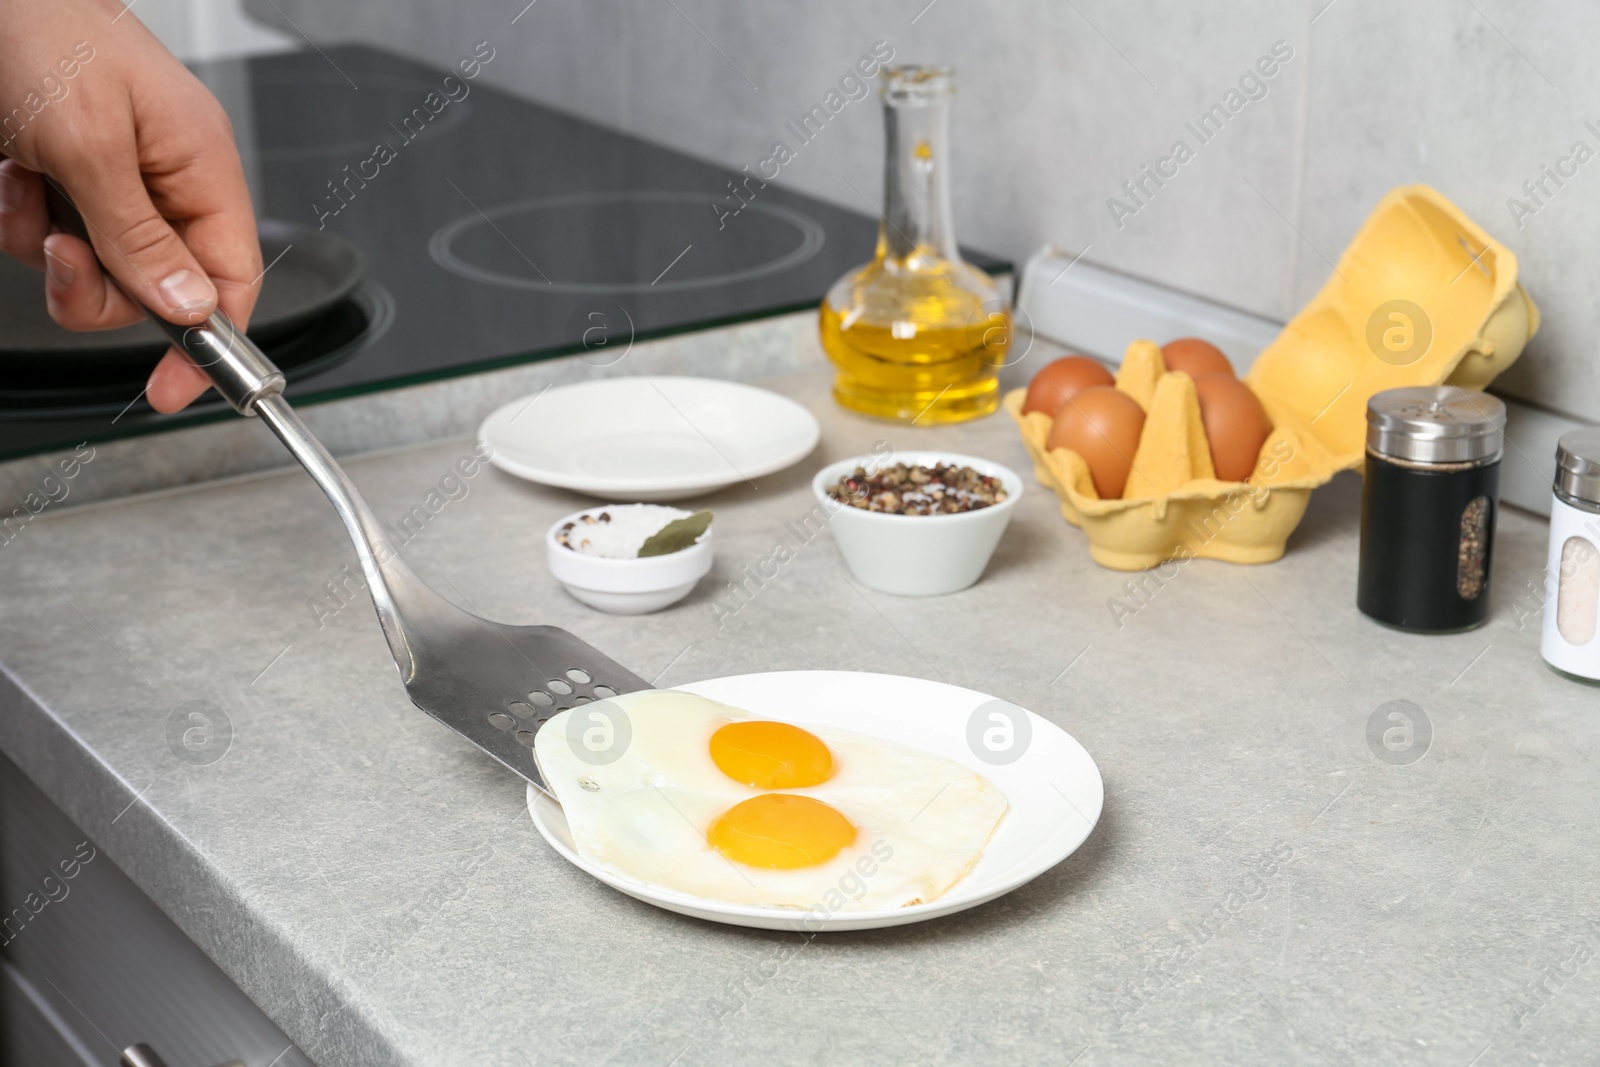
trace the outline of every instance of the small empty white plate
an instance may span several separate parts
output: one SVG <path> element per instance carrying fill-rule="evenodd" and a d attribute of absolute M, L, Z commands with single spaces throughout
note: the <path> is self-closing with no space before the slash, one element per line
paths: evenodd
<path fill-rule="evenodd" d="M 492 448 L 491 463 L 519 477 L 612 500 L 653 502 L 687 498 L 784 469 L 805 457 L 816 446 L 821 430 L 815 417 L 798 403 L 767 390 L 734 382 L 687 377 L 631 377 L 596 380 L 552 389 L 507 403 L 481 425 L 478 438 Z"/>
<path fill-rule="evenodd" d="M 832 913 L 728 904 L 675 891 L 617 874 L 590 863 L 578 855 L 560 805 L 529 784 L 528 805 L 534 824 L 546 841 L 568 861 L 621 892 L 674 912 L 732 925 L 808 932 L 858 930 L 900 925 L 947 915 L 985 903 L 1037 877 L 1075 851 L 1094 829 L 1103 808 L 1103 781 L 1094 760 L 1072 736 L 1034 713 L 977 692 L 921 679 L 841 671 L 802 671 L 753 674 L 698 682 L 676 687 L 776 720 L 844 729 L 905 744 L 955 761 L 987 777 L 1005 793 L 1009 807 L 975 867 L 943 895 L 931 902 L 892 909 Z"/>

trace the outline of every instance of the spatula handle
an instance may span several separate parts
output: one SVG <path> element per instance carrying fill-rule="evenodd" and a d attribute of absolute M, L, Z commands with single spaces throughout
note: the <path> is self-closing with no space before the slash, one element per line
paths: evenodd
<path fill-rule="evenodd" d="M 219 394 L 241 414 L 253 417 L 257 401 L 281 394 L 285 383 L 284 375 L 258 347 L 219 310 L 210 315 L 202 325 L 188 327 L 171 323 L 146 308 L 146 313 L 189 358 L 211 379 Z"/>
<path fill-rule="evenodd" d="M 407 684 L 415 672 L 412 643 L 396 600 L 410 594 L 412 601 L 439 599 L 408 568 L 390 543 L 381 524 L 346 474 L 281 395 L 285 380 L 281 371 L 219 309 L 202 324 L 187 326 L 170 323 L 145 306 L 147 316 L 209 376 L 219 392 L 241 415 L 262 415 L 262 422 L 274 433 L 323 490 L 343 522 L 357 552 L 381 625 Z M 46 178 L 47 209 L 60 229 L 88 242 L 88 229 L 82 216 L 54 181 Z"/>
<path fill-rule="evenodd" d="M 183 325 L 172 323 L 141 304 L 148 317 L 211 379 L 219 394 L 243 415 L 256 415 L 255 404 L 264 398 L 281 394 L 285 383 L 284 375 L 241 330 L 236 328 L 220 309 L 212 313 L 203 324 Z M 92 244 L 85 220 L 54 180 L 46 179 L 46 199 L 49 216 L 62 230 Z"/>

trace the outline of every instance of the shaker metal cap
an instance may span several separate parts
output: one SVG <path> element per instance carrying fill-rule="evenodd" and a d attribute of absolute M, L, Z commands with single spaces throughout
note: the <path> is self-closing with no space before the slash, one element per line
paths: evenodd
<path fill-rule="evenodd" d="M 1430 386 L 1393 389 L 1376 394 L 1368 401 L 1366 450 L 1382 457 L 1426 464 L 1494 461 L 1502 455 L 1507 410 L 1501 400 L 1490 395 L 1453 386 Z"/>
<path fill-rule="evenodd" d="M 1564 433 L 1559 440 L 1557 450 L 1557 469 L 1554 486 L 1557 491 L 1591 504 L 1600 504 L 1600 427 L 1588 427 Z"/>
<path fill-rule="evenodd" d="M 954 68 L 947 65 L 929 65 L 903 64 L 882 67 L 880 93 L 891 105 L 906 102 L 922 102 L 951 96 L 954 91 Z"/>

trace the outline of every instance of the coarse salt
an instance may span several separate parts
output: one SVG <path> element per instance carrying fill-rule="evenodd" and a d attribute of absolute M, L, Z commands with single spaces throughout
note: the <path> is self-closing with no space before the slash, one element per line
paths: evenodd
<path fill-rule="evenodd" d="M 556 533 L 557 542 L 576 552 L 601 558 L 622 559 L 636 558 L 645 541 L 674 520 L 689 517 L 691 512 L 667 506 L 650 504 L 632 504 L 606 507 L 588 511 Z"/>

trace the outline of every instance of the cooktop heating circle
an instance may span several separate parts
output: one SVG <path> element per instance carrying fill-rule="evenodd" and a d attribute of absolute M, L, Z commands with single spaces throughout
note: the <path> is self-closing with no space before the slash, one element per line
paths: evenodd
<path fill-rule="evenodd" d="M 615 294 L 683 291 L 727 285 L 779 274 L 812 259 L 825 245 L 825 230 L 816 220 L 794 209 L 757 200 L 743 203 L 735 218 L 730 198 L 668 191 L 616 191 L 570 194 L 518 202 L 462 216 L 433 233 L 428 245 L 433 261 L 456 275 L 495 285 L 538 291 L 583 294 Z M 625 243 L 625 255 L 608 254 L 591 257 L 607 266 L 631 259 L 643 268 L 642 276 L 627 280 L 563 277 L 562 267 L 604 241 Z M 689 259 L 697 247 L 718 258 L 708 273 L 675 278 L 700 266 Z M 543 212 L 548 223 L 519 240 L 515 225 Z M 527 271 L 519 274 L 482 260 L 492 255 Z M 756 260 L 750 263 L 727 262 L 739 256 Z M 462 247 L 473 240 L 479 243 L 474 251 Z M 541 243 L 531 248 L 529 237 Z"/>

